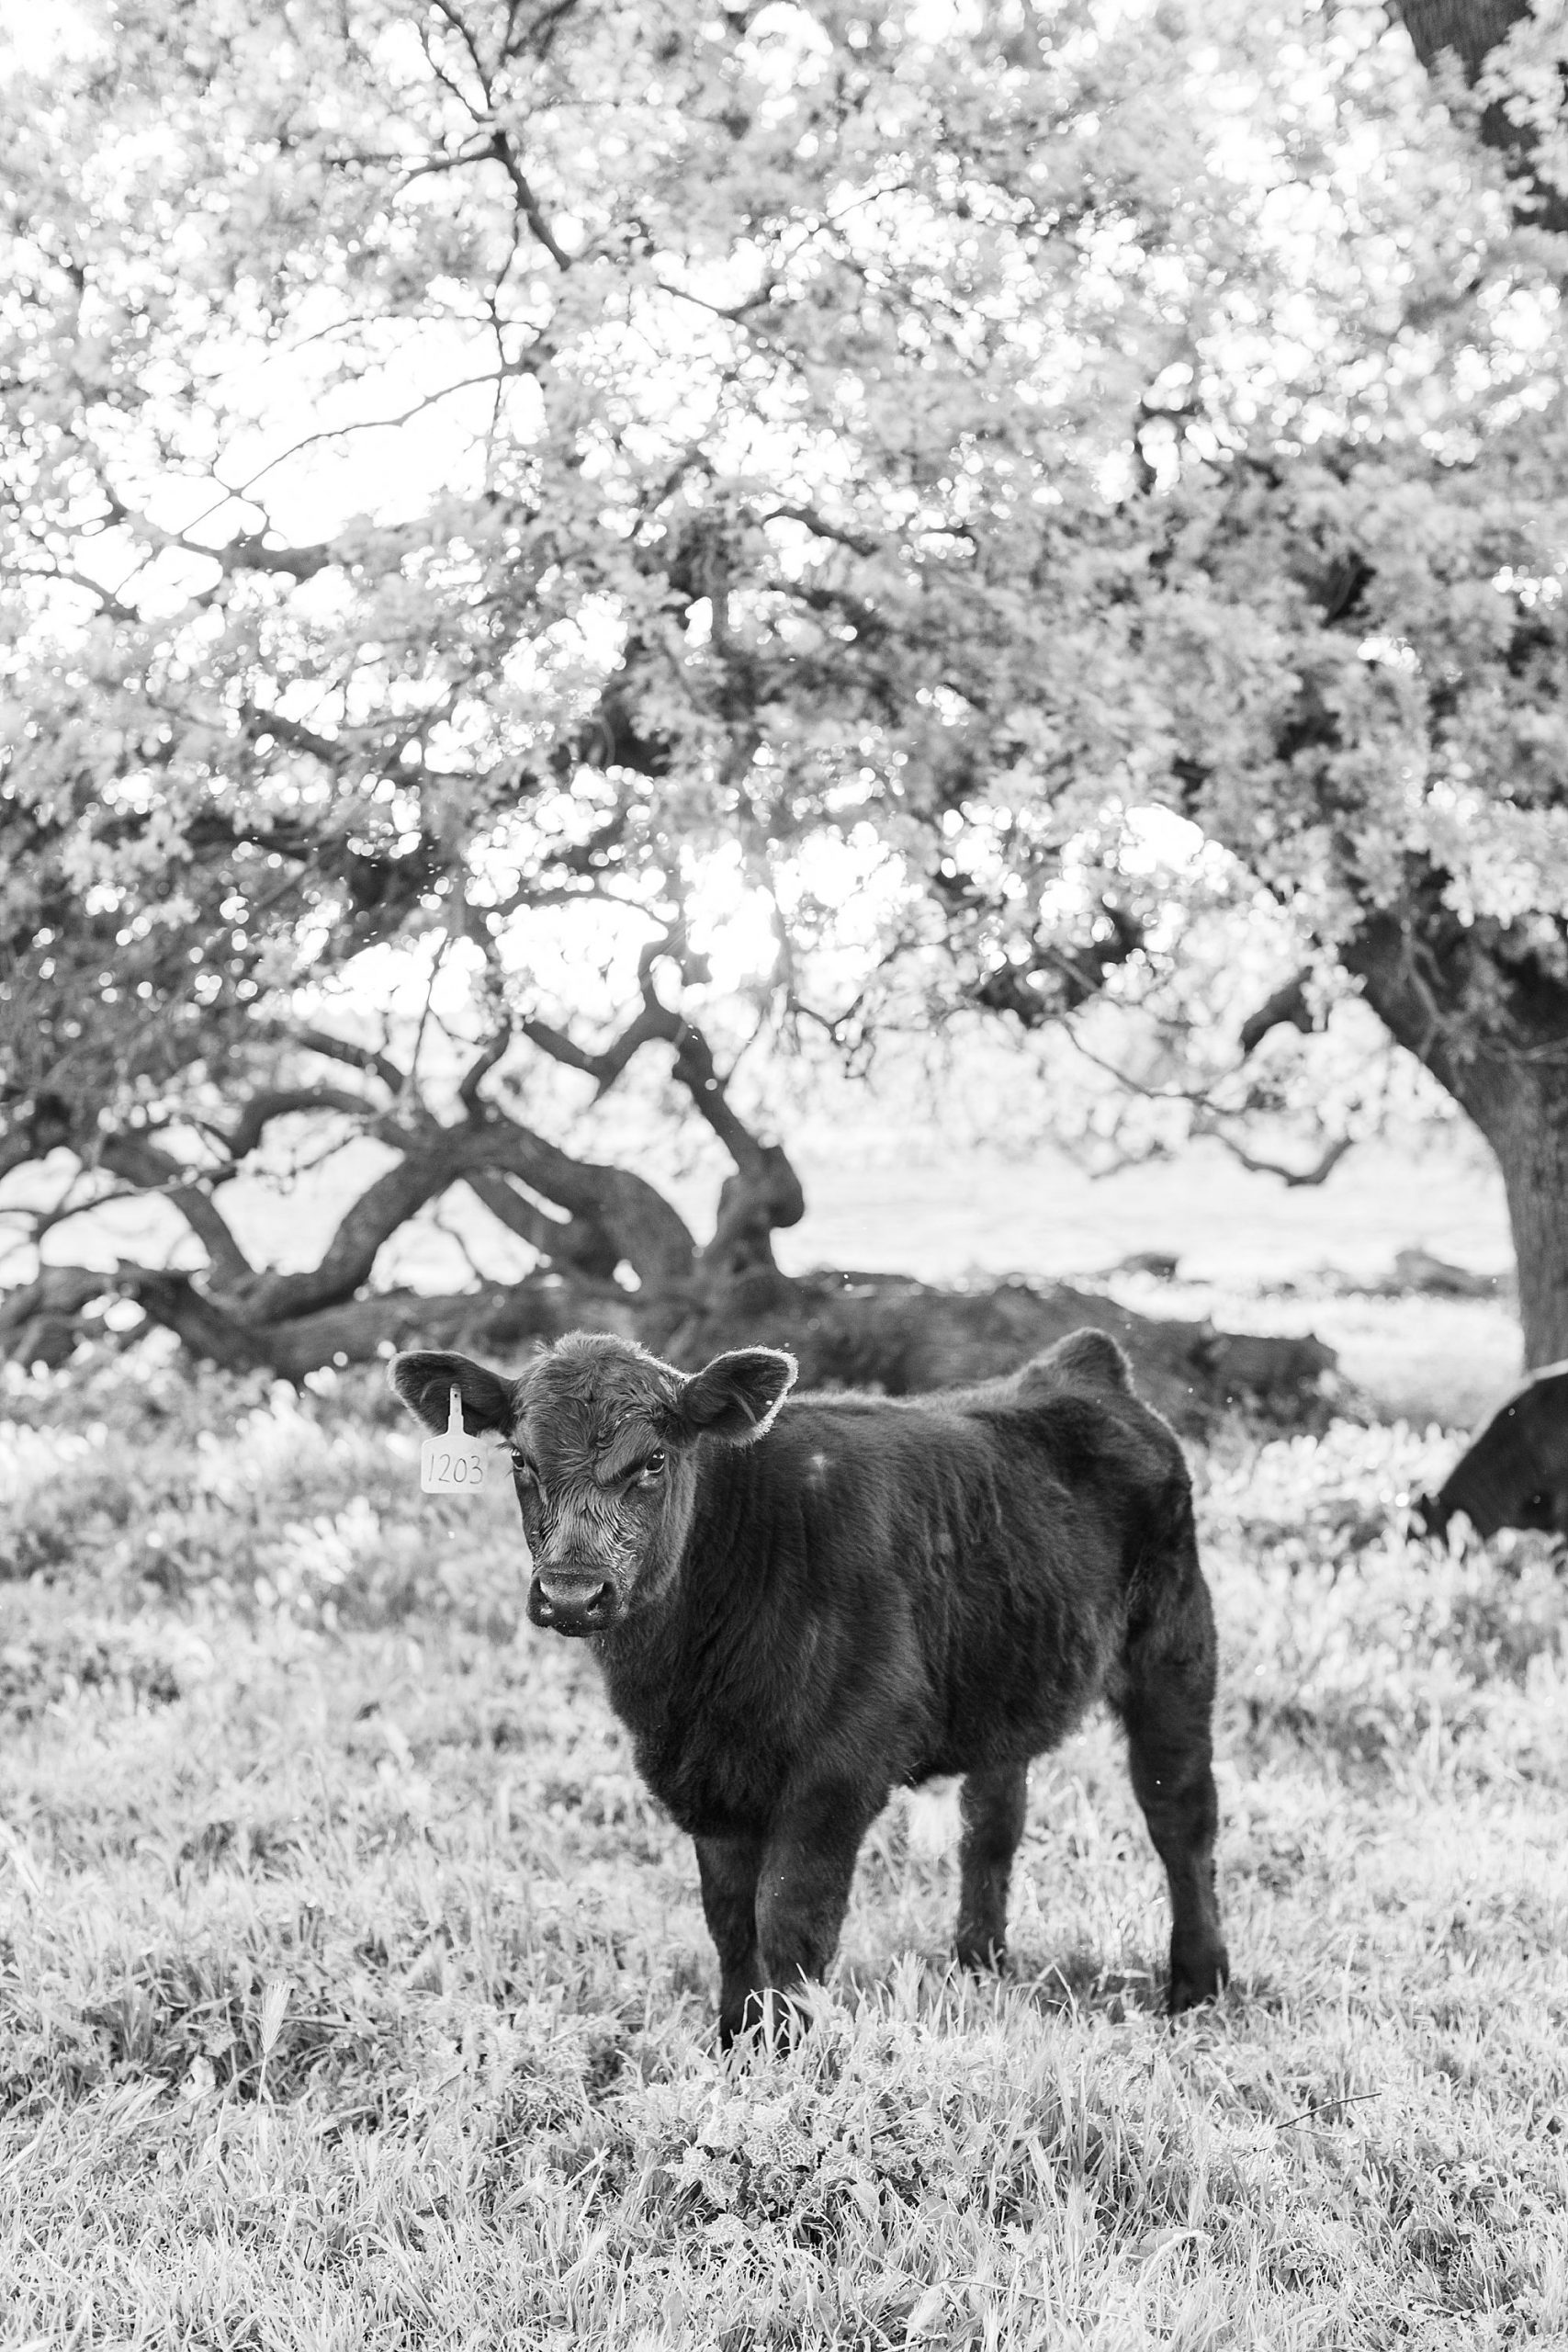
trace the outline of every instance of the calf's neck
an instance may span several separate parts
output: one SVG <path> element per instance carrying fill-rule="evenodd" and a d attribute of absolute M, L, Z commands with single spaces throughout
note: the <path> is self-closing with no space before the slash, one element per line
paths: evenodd
<path fill-rule="evenodd" d="M 1132 1393 L 1125 1360 L 1107 1335 L 1086 1329 L 1007 1378 L 965 1391 L 900 1401 L 845 1393 L 790 1397 L 794 1361 L 763 1347 L 726 1353 L 689 1376 L 618 1337 L 574 1332 L 510 1378 L 454 1353 L 410 1352 L 392 1364 L 394 1387 L 427 1427 L 444 1430 L 454 1386 L 469 1433 L 493 1432 L 509 1445 L 532 1566 L 527 1611 L 535 1623 L 589 1642 L 649 1786 L 695 1845 L 705 1913 L 719 1957 L 721 2041 L 760 2020 L 771 1992 L 785 2015 L 833 1959 L 862 1838 L 895 1787 L 963 1775 L 958 1957 L 972 1966 L 1001 1962 L 1010 1867 L 1024 1825 L 1027 1767 L 1103 1699 L 1125 1726 L 1132 1782 L 1168 1876 L 1173 1918 L 1168 2000 L 1175 2012 L 1216 1994 L 1228 1976 L 1213 1878 L 1217 1815 L 1210 1745 L 1216 1656 L 1212 1611 L 1196 1550 L 1189 1475 L 1172 1431 Z"/>

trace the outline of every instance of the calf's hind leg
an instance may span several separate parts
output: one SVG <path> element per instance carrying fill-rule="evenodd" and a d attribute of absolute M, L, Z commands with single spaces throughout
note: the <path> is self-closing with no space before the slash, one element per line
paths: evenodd
<path fill-rule="evenodd" d="M 1213 1872 L 1218 1809 L 1212 1767 L 1211 1722 L 1215 1683 L 1215 1643 L 1209 1595 L 1193 1555 L 1175 1606 L 1168 1598 L 1157 1618 L 1134 1635 L 1127 1653 L 1128 1683 L 1119 1709 L 1127 1732 L 1131 1777 L 1154 1844 L 1167 1871 L 1172 1910 L 1168 2007 L 1173 2015 L 1216 1996 L 1229 1979 L 1229 1962 L 1220 1927 Z"/>
<path fill-rule="evenodd" d="M 961 1889 L 955 1954 L 961 1965 L 969 1968 L 998 1968 L 1005 1955 L 1008 1897 L 1012 1860 L 1023 1831 L 1027 1795 L 1027 1765 L 1008 1766 L 969 1773 L 963 1781 L 960 1802 L 964 1827 L 961 1849 Z"/>

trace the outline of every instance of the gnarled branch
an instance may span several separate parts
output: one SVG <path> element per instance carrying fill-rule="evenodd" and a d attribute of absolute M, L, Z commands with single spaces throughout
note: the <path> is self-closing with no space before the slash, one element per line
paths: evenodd
<path fill-rule="evenodd" d="M 659 960 L 675 958 L 683 972 L 693 967 L 690 953 L 679 925 L 643 950 L 638 963 L 642 1006 L 619 1035 L 602 1052 L 591 1053 L 548 1023 L 532 1020 L 523 1024 L 523 1033 L 551 1057 L 594 1078 L 601 1094 L 615 1082 L 637 1051 L 650 1042 L 666 1042 L 674 1048 L 671 1073 L 689 1094 L 696 1111 L 728 1152 L 737 1170 L 722 1186 L 715 1236 L 703 1253 L 703 1272 L 710 1281 L 727 1282 L 752 1272 L 774 1273 L 771 1232 L 797 1223 L 805 1214 L 805 1195 L 797 1174 L 782 1145 L 763 1144 L 730 1104 L 709 1043 L 700 1028 L 660 998 L 654 974 Z"/>
<path fill-rule="evenodd" d="M 482 1125 L 464 1130 L 468 1167 L 508 1174 L 604 1237 L 604 1248 L 613 1249 L 612 1268 L 625 1258 L 644 1285 L 662 1290 L 690 1281 L 695 1260 L 695 1243 L 682 1218 L 650 1183 L 628 1170 L 575 1159 L 504 1114 L 492 1113 Z"/>
<path fill-rule="evenodd" d="M 281 1117 L 316 1111 L 333 1111 L 362 1119 L 371 1115 L 371 1106 L 360 1096 L 332 1087 L 302 1087 L 268 1090 L 254 1096 L 245 1104 L 232 1125 L 221 1136 L 231 1165 L 209 1181 L 217 1182 L 234 1174 L 238 1164 L 256 1148 L 267 1125 Z"/>
<path fill-rule="evenodd" d="M 295 1272 L 246 1273 L 243 1280 L 225 1285 L 220 1301 L 251 1324 L 281 1322 L 343 1303 L 368 1280 L 380 1249 L 408 1219 L 462 1174 L 458 1131 L 433 1128 L 425 1148 L 409 1151 L 367 1188 L 343 1216 L 316 1267 Z"/>
<path fill-rule="evenodd" d="M 468 1189 L 494 1216 L 552 1264 L 570 1266 L 588 1277 L 611 1281 L 623 1254 L 600 1220 L 581 1216 L 552 1217 L 539 1204 L 524 1193 L 507 1175 L 470 1173 L 466 1178 Z"/>

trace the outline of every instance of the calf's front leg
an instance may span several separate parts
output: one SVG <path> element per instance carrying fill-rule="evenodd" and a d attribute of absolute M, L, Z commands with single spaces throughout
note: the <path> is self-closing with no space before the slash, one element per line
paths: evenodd
<path fill-rule="evenodd" d="M 761 1990 L 776 1994 L 773 2032 L 784 2040 L 808 2023 L 808 2005 L 800 1998 L 807 1985 L 824 1978 L 836 1951 L 859 1849 L 870 1824 L 887 1799 L 886 1786 L 869 1792 L 847 1783 L 831 1783 L 802 1792 L 778 1813 L 765 1840 L 757 1886 L 756 1915 L 760 1984 L 747 2022 L 762 2021 Z"/>
<path fill-rule="evenodd" d="M 755 2022 L 762 1984 L 759 1960 L 756 1907 L 758 1882 L 763 1849 L 761 1838 L 694 1838 L 705 1916 L 720 1963 L 719 2041 L 726 2050 L 749 2022 Z"/>

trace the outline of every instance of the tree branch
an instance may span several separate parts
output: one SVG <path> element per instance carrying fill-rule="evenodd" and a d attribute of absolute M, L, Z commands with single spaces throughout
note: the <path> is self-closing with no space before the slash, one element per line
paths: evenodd
<path fill-rule="evenodd" d="M 39 1316 L 58 1317 L 73 1322 L 95 1298 L 115 1288 L 115 1278 L 95 1269 L 52 1266 L 42 1269 L 32 1282 L 0 1295 L 0 1357 L 6 1353 L 6 1334 L 24 1332 L 28 1325 Z"/>
<path fill-rule="evenodd" d="M 425 1118 L 414 1135 L 388 1113 L 367 1129 L 402 1154 L 345 1212 L 316 1267 L 297 1272 L 250 1274 L 218 1302 L 249 1323 L 279 1323 L 343 1304 L 368 1281 L 380 1249 L 423 1204 L 457 1182 L 508 1173 L 570 1214 L 564 1238 L 568 1251 L 581 1247 L 597 1270 L 627 1260 L 644 1283 L 659 1288 L 690 1279 L 695 1249 L 687 1226 L 650 1183 L 628 1170 L 576 1159 L 500 1111 L 488 1107 L 485 1116 L 446 1128 Z M 504 1217 L 537 1247 L 545 1235 L 541 1224 Z M 355 1047 L 346 1057 L 371 1067 L 385 1058 Z"/>
<path fill-rule="evenodd" d="M 362 1097 L 330 1086 L 270 1090 L 251 1099 L 231 1129 L 220 1133 L 231 1165 L 224 1173 L 225 1178 L 236 1172 L 238 1164 L 255 1149 L 266 1126 L 277 1118 L 311 1111 L 333 1111 L 362 1119 L 371 1114 L 372 1106 Z"/>
<path fill-rule="evenodd" d="M 671 1074 L 689 1094 L 696 1111 L 728 1152 L 737 1172 L 722 1185 L 715 1235 L 701 1255 L 705 1278 L 723 1283 L 754 1272 L 775 1274 L 771 1232 L 800 1222 L 807 1204 L 799 1178 L 782 1145 L 764 1145 L 732 1108 L 708 1042 L 699 1027 L 660 999 L 654 976 L 656 963 L 668 956 L 690 970 L 691 954 L 678 925 L 644 949 L 639 958 L 640 1010 L 607 1048 L 597 1054 L 588 1052 L 549 1023 L 525 1022 L 523 1034 L 554 1058 L 595 1079 L 601 1095 L 613 1084 L 643 1045 L 659 1040 L 674 1046 Z"/>
<path fill-rule="evenodd" d="M 217 548 L 193 540 L 185 534 L 156 524 L 124 501 L 99 474 L 97 479 L 108 509 L 103 522 L 127 527 L 154 548 L 174 549 L 214 563 L 224 575 L 248 570 L 289 576 L 303 583 L 339 559 L 328 542 L 303 548 L 267 548 L 264 533 L 241 533 Z"/>
<path fill-rule="evenodd" d="M 769 510 L 760 518 L 763 524 L 776 520 L 787 520 L 798 523 L 814 536 L 836 543 L 863 557 L 870 557 L 877 551 L 878 542 L 871 537 L 831 523 L 814 507 L 807 505 L 781 504 Z"/>
<path fill-rule="evenodd" d="M 571 258 L 559 245 L 544 218 L 536 198 L 522 169 L 508 134 L 498 128 L 492 135 L 489 152 L 502 165 L 511 182 L 521 210 L 535 236 L 563 272 L 571 266 Z"/>
<path fill-rule="evenodd" d="M 1315 1024 L 1304 995 L 1305 984 L 1309 975 L 1304 969 L 1277 989 L 1264 1004 L 1244 1022 L 1238 1034 L 1242 1057 L 1247 1058 L 1277 1025 L 1290 1024 L 1303 1034 L 1311 1034 Z"/>
<path fill-rule="evenodd" d="M 296 1033 L 297 1042 L 307 1050 L 375 1073 L 395 1096 L 401 1094 L 407 1086 L 407 1076 L 389 1057 L 377 1050 L 309 1026 Z"/>
<path fill-rule="evenodd" d="M 1110 927 L 1109 935 L 1079 948 L 1064 948 L 1051 939 L 1036 940 L 1027 956 L 1009 959 L 966 990 L 969 1001 L 985 1010 L 1012 1013 L 1025 1029 L 1035 1029 L 1075 1011 L 1102 991 L 1111 971 L 1132 960 L 1143 949 L 1145 930 L 1136 916 L 1112 899 L 1101 899 L 1099 911 Z M 950 909 L 965 904 L 964 876 L 952 879 L 932 877 L 936 895 Z"/>
<path fill-rule="evenodd" d="M 483 1107 L 478 1103 L 478 1090 L 484 1078 L 504 1056 L 511 1043 L 511 1023 L 504 1023 L 467 1070 L 459 1083 L 458 1095 L 470 1119 L 484 1115 Z"/>
<path fill-rule="evenodd" d="M 609 1046 L 593 1054 L 577 1046 L 569 1036 L 547 1023 L 532 1019 L 522 1023 L 522 1034 L 553 1059 L 595 1079 L 597 1098 L 608 1091 L 644 1044 L 658 1041 L 675 1043 L 682 1024 L 679 1017 L 656 1001 L 646 1004 Z"/>
<path fill-rule="evenodd" d="M 462 1174 L 462 1131 L 431 1128 L 432 1140 L 424 1149 L 410 1151 L 365 1191 L 342 1217 L 318 1265 L 299 1272 L 246 1274 L 219 1303 L 250 1323 L 279 1323 L 344 1302 L 369 1278 L 380 1249 L 408 1219 Z"/>
<path fill-rule="evenodd" d="M 122 1263 L 118 1278 L 107 1283 L 135 1301 L 152 1320 L 172 1330 L 191 1351 L 233 1372 L 244 1372 L 263 1367 L 278 1368 L 265 1333 L 249 1331 L 244 1323 L 197 1290 L 189 1275 Z"/>
<path fill-rule="evenodd" d="M 84 1170 L 97 1166 L 123 1182 L 137 1196 L 164 1198 L 193 1231 L 205 1250 L 214 1275 L 223 1283 L 238 1282 L 250 1273 L 250 1266 L 225 1218 L 209 1195 L 210 1176 L 194 1170 L 134 1130 L 103 1132 L 97 1128 L 89 1109 L 73 1106 L 53 1092 L 43 1091 L 34 1098 L 25 1131 L 0 1143 L 0 1174 L 62 1145 L 73 1152 Z M 50 1216 L 49 1223 L 58 1223 L 79 1209 Z M 102 1204 L 82 1203 L 84 1210 Z"/>
<path fill-rule="evenodd" d="M 599 1220 L 583 1216 L 553 1217 L 519 1190 L 509 1175 L 470 1172 L 466 1179 L 468 1188 L 489 1212 L 552 1264 L 571 1266 L 590 1278 L 611 1281 L 623 1254 Z"/>
<path fill-rule="evenodd" d="M 740 1167 L 756 1166 L 764 1148 L 728 1105 L 709 1045 L 699 1028 L 659 998 L 651 969 L 660 957 L 682 955 L 683 948 L 671 933 L 644 950 L 638 963 L 643 1005 L 616 1038 L 599 1053 L 589 1052 L 548 1023 L 530 1019 L 522 1024 L 523 1034 L 554 1059 L 594 1078 L 599 1097 L 611 1088 L 643 1046 L 652 1042 L 666 1042 L 675 1048 L 672 1074 L 690 1094 L 695 1108 Z"/>
<path fill-rule="evenodd" d="M 461 1131 L 467 1139 L 469 1168 L 506 1172 L 605 1237 L 604 1250 L 614 1249 L 611 1270 L 625 1258 L 644 1285 L 658 1289 L 678 1286 L 691 1279 L 697 1253 L 689 1227 L 656 1188 L 631 1171 L 603 1164 L 576 1159 L 506 1114 L 493 1111 L 483 1123 Z M 594 1261 L 603 1262 L 595 1241 Z"/>
<path fill-rule="evenodd" d="M 1282 1163 L 1250 1154 L 1226 1133 L 1212 1116 L 1200 1113 L 1194 1115 L 1191 1131 L 1194 1137 L 1211 1137 L 1218 1142 L 1248 1171 L 1277 1176 L 1291 1189 L 1316 1187 L 1322 1183 L 1353 1147 L 1353 1138 L 1344 1135 L 1329 1140 L 1317 1161 L 1307 1170 L 1294 1170 Z"/>

